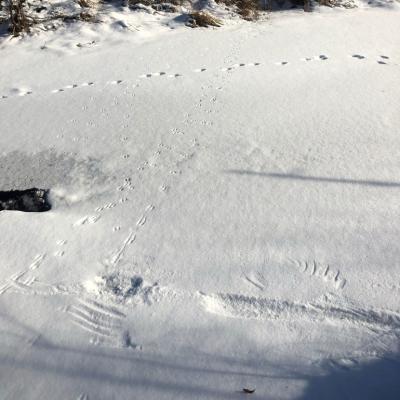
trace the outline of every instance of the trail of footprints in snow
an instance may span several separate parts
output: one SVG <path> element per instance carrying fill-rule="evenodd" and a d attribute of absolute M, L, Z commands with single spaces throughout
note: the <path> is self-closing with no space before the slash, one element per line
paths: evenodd
<path fill-rule="evenodd" d="M 95 82 L 89 81 L 80 84 L 76 83 L 52 90 L 51 93 L 61 93 L 72 89 L 76 89 L 86 87 L 91 87 L 95 85 Z M 218 69 L 223 72 L 230 72 L 245 67 L 257 67 L 265 65 L 267 63 L 254 62 L 249 63 L 244 63 L 234 64 L 228 67 Z M 184 75 L 177 73 L 168 74 L 167 72 L 161 71 L 162 72 L 147 73 L 139 75 L 139 79 L 144 79 L 157 77 L 178 78 Z M 0 96 L 0 100 L 15 97 L 22 97 L 33 94 L 32 90 L 16 88 L 18 89 L 13 89 L 10 95 L 4 95 Z M 300 60 L 305 62 L 318 61 L 325 61 L 330 58 L 322 53 L 321 55 L 301 58 Z M 389 63 L 390 57 L 385 55 L 379 55 L 376 62 L 381 65 L 386 65 Z M 349 57 L 358 60 L 365 60 L 369 58 L 361 54 L 353 54 Z M 119 85 L 126 81 L 121 79 L 105 82 L 109 85 Z M 282 66 L 286 66 L 290 62 L 286 60 L 274 62 L 275 65 Z M 194 69 L 193 72 L 198 73 L 203 73 L 208 71 L 208 69 L 203 67 Z"/>
<path fill-rule="evenodd" d="M 113 255 L 110 261 L 113 266 L 116 266 L 122 258 L 126 250 L 129 245 L 133 244 L 136 239 L 136 236 L 141 227 L 146 223 L 147 219 L 147 215 L 154 209 L 154 205 L 148 205 L 142 214 L 137 221 L 135 229 L 130 231 L 128 235 L 119 248 L 115 250 Z"/>
<path fill-rule="evenodd" d="M 56 242 L 57 246 L 61 247 L 61 249 L 53 253 L 54 256 L 59 257 L 63 257 L 65 254 L 65 250 L 62 248 L 68 243 L 67 240 L 59 240 Z"/>
<path fill-rule="evenodd" d="M 140 75 L 139 78 L 143 79 L 144 78 L 151 78 L 156 77 L 165 76 L 169 78 L 178 78 L 182 76 L 182 75 L 178 73 L 172 74 L 168 74 L 165 72 L 155 72 L 153 73 L 149 73 Z"/>
<path fill-rule="evenodd" d="M 98 207 L 95 210 L 96 214 L 92 215 L 86 215 L 78 219 L 73 225 L 75 227 L 79 227 L 93 224 L 97 222 L 102 218 L 101 213 L 108 210 L 112 209 L 117 206 L 117 202 L 111 202 Z M 150 158 L 141 163 L 137 168 L 138 171 L 143 171 L 149 167 L 153 167 L 157 166 L 157 162 L 162 152 L 161 149 L 164 149 L 166 146 L 160 143 L 157 149 L 150 157 Z M 118 192 L 126 192 L 133 191 L 134 187 L 132 184 L 131 178 L 125 178 L 123 184 L 118 186 L 117 189 Z M 149 205 L 144 212 L 144 213 L 137 223 L 136 230 L 146 222 L 146 215 L 148 211 L 153 209 L 153 206 Z M 122 204 L 128 201 L 128 197 L 124 196 L 118 199 L 118 203 Z M 118 231 L 122 228 L 119 226 L 113 226 L 113 233 Z M 160 189 L 161 191 L 165 191 L 169 188 L 165 185 L 162 185 Z"/>
<path fill-rule="evenodd" d="M 89 87 L 94 85 L 94 82 L 84 82 L 86 83 L 79 84 L 75 84 L 64 86 L 66 87 L 56 89 L 51 92 L 53 93 L 58 93 L 63 92 L 70 89 L 74 89 L 82 87 Z"/>
<path fill-rule="evenodd" d="M 83 217 L 76 221 L 73 225 L 75 227 L 83 226 L 84 225 L 93 224 L 97 222 L 101 217 L 99 214 L 94 214 L 96 215 L 87 215 Z"/>
<path fill-rule="evenodd" d="M 29 272 L 38 269 L 43 262 L 47 254 L 38 254 L 33 261 L 26 270 L 21 271 L 17 272 L 9 277 L 5 283 L 0 286 L 0 295 L 4 294 L 8 290 L 13 287 L 19 290 L 24 291 L 29 290 L 31 285 L 35 282 L 36 278 L 32 276 L 23 279 Z"/>

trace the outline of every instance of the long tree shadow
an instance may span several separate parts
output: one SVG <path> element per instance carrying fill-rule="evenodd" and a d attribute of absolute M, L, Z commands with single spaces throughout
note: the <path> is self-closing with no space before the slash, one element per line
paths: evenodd
<path fill-rule="evenodd" d="M 385 358 L 366 364 L 359 366 L 345 367 L 341 366 L 333 368 L 327 375 L 311 378 L 305 391 L 297 400 L 334 400 L 341 399 L 364 400 L 396 400 L 400 399 L 400 362 L 399 358 L 394 358 Z"/>
<path fill-rule="evenodd" d="M 2 312 L 0 317 L 19 330 L 22 336 L 37 338 L 20 355 L 3 346 L 0 350 L 0 370 L 14 371 L 14 376 L 22 377 L 33 374 L 37 380 L 45 380 L 47 389 L 62 381 L 69 387 L 79 386 L 83 382 L 85 386 L 93 384 L 102 389 L 124 394 L 132 393 L 152 395 L 158 398 L 192 398 L 227 399 L 244 398 L 240 383 L 245 381 L 260 382 L 269 379 L 273 381 L 282 379 L 307 381 L 308 385 L 297 400 L 335 400 L 339 399 L 370 400 L 396 400 L 400 398 L 400 359 L 398 354 L 389 353 L 384 357 L 369 363 L 352 363 L 348 364 L 329 360 L 322 367 L 323 374 L 314 375 L 311 371 L 296 371 L 287 365 L 275 365 L 265 360 L 262 364 L 262 371 L 255 372 L 261 368 L 258 360 L 251 366 L 238 359 L 219 360 L 215 356 L 201 360 L 187 355 L 166 360 L 161 354 L 133 352 L 117 349 L 78 347 L 56 344 L 45 338 L 35 329 Z M 264 393 L 257 392 L 253 398 L 263 398 Z M 214 362 L 219 365 L 213 367 Z"/>
<path fill-rule="evenodd" d="M 295 180 L 317 182 L 321 182 L 337 184 L 345 184 L 365 186 L 381 187 L 394 188 L 400 188 L 400 182 L 394 181 L 369 180 L 365 180 L 346 178 L 327 177 L 319 176 L 311 176 L 288 173 L 278 173 L 260 172 L 248 170 L 237 170 L 233 169 L 223 171 L 230 174 L 254 176 L 264 177 L 269 178 L 289 180 Z"/>

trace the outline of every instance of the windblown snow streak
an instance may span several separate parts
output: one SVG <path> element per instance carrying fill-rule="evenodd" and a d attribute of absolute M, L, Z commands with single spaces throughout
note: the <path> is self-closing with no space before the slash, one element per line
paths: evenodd
<path fill-rule="evenodd" d="M 206 310 L 211 313 L 223 316 L 236 318 L 266 320 L 291 319 L 295 318 L 302 319 L 307 319 L 314 322 L 329 321 L 362 325 L 372 328 L 379 329 L 400 329 L 400 314 L 394 312 L 361 308 L 353 305 L 339 305 L 328 302 L 303 303 L 281 300 L 255 297 L 251 297 L 235 294 L 216 294 L 214 295 L 206 295 L 203 299 L 203 304 Z"/>

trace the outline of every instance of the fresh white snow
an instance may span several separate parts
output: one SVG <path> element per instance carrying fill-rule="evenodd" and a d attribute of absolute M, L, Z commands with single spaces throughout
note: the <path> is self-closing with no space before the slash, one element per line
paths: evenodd
<path fill-rule="evenodd" d="M 77 24 L 19 39 L 0 38 L 0 189 L 49 188 L 53 209 L 45 213 L 0 212 L 0 399 L 151 399 L 233 399 L 248 396 L 253 399 L 400 399 L 400 274 L 400 207 L 400 8 L 395 2 L 383 7 L 364 7 L 352 10 L 318 9 L 310 15 L 299 11 L 274 13 L 255 24 L 227 18 L 220 29 L 189 29 L 169 15 L 114 11 L 103 24 Z M 254 394 L 243 394 L 242 388 L 256 389 Z"/>

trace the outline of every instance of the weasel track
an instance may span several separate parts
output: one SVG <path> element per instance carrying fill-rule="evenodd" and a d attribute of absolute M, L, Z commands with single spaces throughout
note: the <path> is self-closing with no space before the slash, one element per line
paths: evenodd
<path fill-rule="evenodd" d="M 242 63 L 234 64 L 230 66 L 222 68 L 207 68 L 203 67 L 197 68 L 191 71 L 193 73 L 204 73 L 218 70 L 222 72 L 229 72 L 246 67 L 254 67 L 267 66 L 271 64 L 274 64 L 278 66 L 286 66 L 290 63 L 286 60 L 267 63 L 256 62 Z M 146 73 L 140 75 L 135 78 L 122 80 L 121 79 L 105 81 L 104 85 L 121 85 L 121 83 L 125 83 L 129 84 L 137 79 L 145 79 L 157 77 L 176 78 L 185 76 L 177 72 L 168 74 L 162 70 L 160 72 Z M 99 83 L 92 81 L 70 84 L 63 87 L 51 90 L 51 93 L 58 94 L 74 89 L 97 86 Z M 5 100 L 16 97 L 24 97 L 28 95 L 35 95 L 33 91 L 21 88 L 11 89 L 9 94 L 0 95 L 0 100 Z M 304 61 L 308 62 L 315 61 L 326 61 L 330 59 L 329 57 L 321 53 L 320 55 L 300 58 L 300 61 Z M 380 55 L 375 58 L 375 62 L 381 65 L 389 65 L 387 64 L 398 65 L 396 64 L 390 63 L 390 57 L 386 55 Z M 349 57 L 354 60 L 360 61 L 361 60 L 372 60 L 373 57 L 368 58 L 367 56 L 359 54 L 350 54 Z M 294 62 L 290 62 L 291 65 L 295 64 Z"/>

